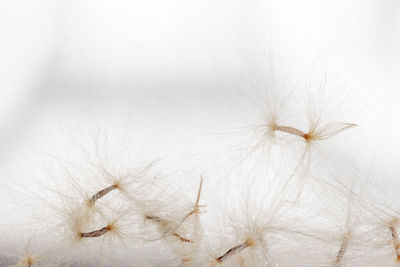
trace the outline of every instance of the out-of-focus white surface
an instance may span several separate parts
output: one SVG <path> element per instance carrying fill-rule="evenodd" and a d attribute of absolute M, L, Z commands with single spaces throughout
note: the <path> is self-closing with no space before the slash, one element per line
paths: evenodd
<path fill-rule="evenodd" d="M 354 141 L 365 161 L 364 169 L 376 164 L 380 178 L 396 184 L 399 174 L 400 128 L 398 122 L 400 108 L 398 104 L 400 84 L 400 2 L 393 0 L 346 1 L 131 1 L 124 0 L 110 1 L 14 1 L 0 0 L 0 163 L 2 180 L 29 178 L 31 165 L 45 154 L 63 154 L 73 146 L 73 140 L 89 140 L 88 136 L 97 129 L 107 132 L 122 147 L 128 147 L 164 158 L 173 159 L 211 150 L 202 140 L 204 132 L 215 132 L 218 127 L 231 126 L 245 101 L 234 85 L 236 80 L 251 75 L 252 64 L 269 61 L 272 54 L 275 63 L 289 73 L 288 80 L 323 79 L 325 73 L 333 86 L 330 93 L 341 97 L 342 92 L 352 92 L 348 102 L 352 117 L 359 126 Z"/>

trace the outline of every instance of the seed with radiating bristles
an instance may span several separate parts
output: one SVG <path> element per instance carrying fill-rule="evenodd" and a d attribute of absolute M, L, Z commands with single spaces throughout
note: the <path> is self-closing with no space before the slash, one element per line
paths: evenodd
<path fill-rule="evenodd" d="M 219 262 L 222 262 L 226 260 L 226 259 L 231 257 L 237 254 L 243 250 L 247 248 L 251 245 L 251 241 L 250 240 L 246 240 L 244 243 L 237 245 L 233 247 L 228 250 L 222 255 L 215 259 Z"/>

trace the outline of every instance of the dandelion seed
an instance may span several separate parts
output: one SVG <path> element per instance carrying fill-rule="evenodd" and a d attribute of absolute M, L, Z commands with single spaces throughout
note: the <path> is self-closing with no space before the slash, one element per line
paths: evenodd
<path fill-rule="evenodd" d="M 300 130 L 296 128 L 289 126 L 278 125 L 274 123 L 272 125 L 272 131 L 278 131 L 282 132 L 301 137 L 308 143 L 308 142 L 325 140 L 336 135 L 341 132 L 346 130 L 357 126 L 356 124 L 350 123 L 333 122 L 333 123 L 326 124 L 321 126 L 316 125 L 310 128 L 310 129 L 307 133 Z"/>
<path fill-rule="evenodd" d="M 292 127 L 288 126 L 283 126 L 277 125 L 275 126 L 274 126 L 273 130 L 278 131 L 284 132 L 289 134 L 296 135 L 305 139 L 307 134 L 302 131 Z"/>
<path fill-rule="evenodd" d="M 252 241 L 250 240 L 246 240 L 244 243 L 237 245 L 231 248 L 221 256 L 216 259 L 218 262 L 222 262 L 228 258 L 233 256 L 237 254 L 248 247 L 251 246 Z"/>
<path fill-rule="evenodd" d="M 92 204 L 93 204 L 99 199 L 103 197 L 114 190 L 119 188 L 119 184 L 118 183 L 114 183 L 114 184 L 108 187 L 101 190 L 96 193 L 89 199 L 89 203 Z"/>
<path fill-rule="evenodd" d="M 113 229 L 112 225 L 108 225 L 100 229 L 89 232 L 82 232 L 79 234 L 81 238 L 88 238 L 97 237 L 101 236 L 110 231 Z"/>

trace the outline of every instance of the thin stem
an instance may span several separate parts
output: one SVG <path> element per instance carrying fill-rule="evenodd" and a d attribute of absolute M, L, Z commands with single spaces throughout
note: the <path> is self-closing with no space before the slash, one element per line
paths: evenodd
<path fill-rule="evenodd" d="M 196 200 L 195 204 L 195 208 L 197 208 L 196 210 L 198 209 L 199 205 L 199 203 L 201 195 L 203 180 L 202 176 L 200 176 L 200 182 L 198 191 Z"/>
<path fill-rule="evenodd" d="M 349 244 L 349 237 L 346 236 L 343 240 L 341 244 L 340 248 L 337 254 L 335 262 L 336 264 L 340 264 L 341 261 L 344 255 Z"/>
<path fill-rule="evenodd" d="M 247 241 L 243 243 L 233 247 L 226 252 L 221 256 L 216 259 L 218 262 L 222 262 L 228 258 L 232 256 L 249 247 L 249 242 Z"/>
<path fill-rule="evenodd" d="M 155 222 L 160 225 L 161 228 L 164 228 L 163 226 L 166 224 L 164 220 L 157 216 L 145 216 L 146 219 L 151 220 Z M 192 241 L 186 238 L 181 236 L 181 235 L 174 231 L 169 231 L 165 231 L 167 235 L 172 235 L 178 237 L 182 242 L 192 242 Z M 162 229 L 164 230 L 166 229 Z M 172 234 L 170 233 L 172 232 Z"/>
<path fill-rule="evenodd" d="M 180 226 L 184 223 L 187 218 L 194 214 L 198 213 L 200 210 L 200 206 L 199 204 L 201 195 L 203 180 L 203 179 L 200 175 L 200 182 L 199 187 L 195 204 L 192 210 L 183 217 L 181 221 L 177 226 L 174 231 L 178 230 Z"/>
<path fill-rule="evenodd" d="M 192 210 L 183 218 L 181 223 L 179 225 L 183 224 L 184 221 L 190 216 L 198 212 L 200 207 L 199 203 L 201 195 L 203 180 L 201 176 L 200 178 L 200 182 L 199 187 L 195 204 Z"/>
<path fill-rule="evenodd" d="M 80 235 L 81 238 L 87 238 L 98 237 L 103 235 L 111 230 L 113 228 L 109 225 L 106 226 L 100 229 L 89 232 L 81 232 Z"/>
<path fill-rule="evenodd" d="M 347 229 L 346 233 L 342 242 L 339 250 L 337 254 L 335 263 L 338 265 L 340 264 L 349 244 L 351 235 L 350 223 L 351 217 L 351 212 L 352 194 L 349 193 L 349 198 L 347 208 L 347 214 L 346 218 L 345 225 Z M 350 192 L 352 192 L 351 189 Z"/>
<path fill-rule="evenodd" d="M 183 237 L 177 233 L 175 232 L 173 235 L 177 237 L 183 242 L 188 242 L 188 243 L 192 241 L 188 239 L 184 237 Z"/>
<path fill-rule="evenodd" d="M 200 175 L 200 182 L 198 190 L 195 204 L 192 210 L 184 216 L 177 226 L 171 230 L 166 231 L 167 235 L 172 233 L 172 235 L 177 237 L 183 242 L 192 242 L 192 241 L 178 234 L 177 231 L 180 227 L 185 221 L 190 216 L 199 212 L 200 205 L 199 204 L 201 196 L 202 187 L 203 181 L 203 179 Z M 166 224 L 163 219 L 157 216 L 147 215 L 145 218 L 153 221 L 160 225 L 161 227 Z"/>

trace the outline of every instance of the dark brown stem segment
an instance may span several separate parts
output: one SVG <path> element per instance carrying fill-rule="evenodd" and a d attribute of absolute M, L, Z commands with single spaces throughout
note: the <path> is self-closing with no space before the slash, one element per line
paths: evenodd
<path fill-rule="evenodd" d="M 157 223 L 161 223 L 162 222 L 160 218 L 156 216 L 146 216 L 145 218 L 149 220 L 155 221 Z"/>
<path fill-rule="evenodd" d="M 89 232 L 81 232 L 80 235 L 81 238 L 89 238 L 98 237 L 103 235 L 109 231 L 111 230 L 111 226 L 109 225 L 106 226 L 100 229 Z"/>
<path fill-rule="evenodd" d="M 114 184 L 110 186 L 99 191 L 92 196 L 89 201 L 91 202 L 89 203 L 93 203 L 107 194 L 112 191 L 118 188 L 118 185 L 116 184 Z"/>
<path fill-rule="evenodd" d="M 342 242 L 339 250 L 337 254 L 335 262 L 336 264 L 340 264 L 341 261 L 344 255 L 349 244 L 349 238 L 347 237 L 345 237 Z"/>
<path fill-rule="evenodd" d="M 216 259 L 218 262 L 222 262 L 228 258 L 236 254 L 245 249 L 249 246 L 249 243 L 247 241 L 243 243 L 233 247 L 226 252 L 221 256 Z"/>
<path fill-rule="evenodd" d="M 392 223 L 389 227 L 391 233 L 393 244 L 395 250 L 396 256 L 396 260 L 400 262 L 400 246 L 398 233 L 395 227 L 394 223 Z"/>

